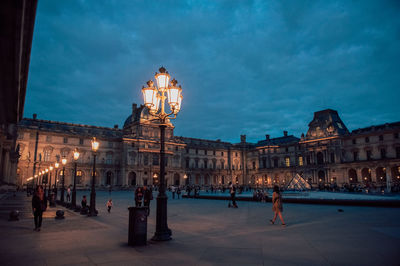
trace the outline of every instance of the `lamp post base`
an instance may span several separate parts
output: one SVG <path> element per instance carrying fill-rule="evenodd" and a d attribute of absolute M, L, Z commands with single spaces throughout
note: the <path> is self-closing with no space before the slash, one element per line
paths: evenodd
<path fill-rule="evenodd" d="M 170 229 L 165 230 L 167 231 L 161 232 L 155 232 L 155 234 L 152 238 L 153 241 L 167 241 L 173 239 L 171 238 L 171 234 L 172 234 Z"/>
<path fill-rule="evenodd" d="M 98 211 L 96 210 L 93 211 L 88 213 L 89 218 L 90 217 L 97 216 Z"/>
<path fill-rule="evenodd" d="M 152 239 L 152 240 L 157 241 L 166 241 L 171 240 L 172 231 L 168 228 L 167 221 L 167 196 L 162 191 L 157 197 L 156 224 L 156 231 Z"/>

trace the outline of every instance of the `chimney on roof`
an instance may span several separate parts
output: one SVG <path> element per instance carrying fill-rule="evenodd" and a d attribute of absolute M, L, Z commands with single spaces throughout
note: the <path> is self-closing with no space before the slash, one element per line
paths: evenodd
<path fill-rule="evenodd" d="M 33 115 L 33 120 L 36 120 L 37 118 L 37 114 L 35 112 Z"/>
<path fill-rule="evenodd" d="M 132 106 L 132 113 L 134 113 L 135 112 L 137 108 L 137 104 L 135 103 L 133 103 Z"/>
<path fill-rule="evenodd" d="M 283 131 L 284 137 L 287 137 L 288 133 L 288 131 Z"/>
<path fill-rule="evenodd" d="M 269 141 L 270 139 L 270 135 L 268 134 L 264 135 L 266 136 L 266 140 Z"/>
<path fill-rule="evenodd" d="M 240 138 L 242 143 L 245 143 L 246 141 L 246 135 L 241 135 Z"/>
<path fill-rule="evenodd" d="M 114 129 L 118 129 L 118 124 L 115 124 L 114 127 Z"/>

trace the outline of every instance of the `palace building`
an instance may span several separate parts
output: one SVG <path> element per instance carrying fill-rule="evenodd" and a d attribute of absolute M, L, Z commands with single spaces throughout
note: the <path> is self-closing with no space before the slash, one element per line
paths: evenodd
<path fill-rule="evenodd" d="M 400 184 L 400 122 L 380 125 L 349 131 L 335 110 L 329 109 L 315 112 L 307 133 L 299 138 L 289 134 L 285 130 L 282 137 L 272 138 L 268 135 L 256 143 L 246 142 L 246 135 L 242 135 L 240 143 L 231 143 L 218 140 L 211 140 L 174 136 L 174 126 L 169 123 L 166 132 L 166 184 L 183 185 L 187 184 L 210 185 L 225 185 L 230 181 L 245 185 L 259 186 L 286 185 L 297 173 L 315 187 L 328 184 L 353 184 L 383 186 L 388 189 Z M 46 168 L 63 158 L 68 160 L 65 170 L 65 185 L 73 184 L 74 169 L 73 152 L 77 147 L 81 155 L 77 162 L 77 187 L 89 187 L 91 183 L 93 158 L 91 147 L 91 141 L 94 136 L 99 140 L 100 144 L 96 162 L 96 186 L 126 187 L 140 185 L 159 184 L 159 156 L 160 148 L 158 123 L 149 120 L 150 115 L 145 107 L 132 104 L 132 113 L 126 120 L 122 129 L 117 126 L 110 128 L 50 121 L 37 119 L 36 115 L 31 119 L 25 118 L 20 121 L 18 129 L 18 144 L 20 156 L 18 163 L 16 184 L 22 185 L 39 170 Z"/>

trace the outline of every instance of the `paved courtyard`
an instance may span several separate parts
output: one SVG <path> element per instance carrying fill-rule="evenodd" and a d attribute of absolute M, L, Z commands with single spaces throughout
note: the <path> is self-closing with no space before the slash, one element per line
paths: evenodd
<path fill-rule="evenodd" d="M 41 232 L 34 232 L 28 197 L 23 193 L 18 193 L 15 197 L 11 195 L 4 196 L 0 204 L 0 256 L 2 265 L 241 265 L 400 265 L 400 210 L 392 208 L 352 207 L 291 204 L 284 204 L 284 217 L 288 226 L 284 228 L 279 225 L 269 225 L 268 220 L 272 217 L 271 203 L 249 202 L 239 202 L 239 209 L 227 208 L 227 202 L 219 200 L 185 199 L 168 200 L 168 223 L 173 233 L 173 240 L 166 242 L 155 242 L 149 241 L 147 246 L 131 247 L 127 245 L 128 231 L 128 207 L 133 205 L 133 192 L 124 191 L 111 193 L 114 204 L 111 214 L 107 213 L 105 203 L 110 196 L 108 192 L 102 191 L 97 193 L 97 201 L 98 217 L 88 217 L 66 210 L 66 220 L 54 220 L 55 211 L 64 207 L 50 208 L 46 213 Z M 153 236 L 155 228 L 155 200 L 153 200 L 148 223 L 148 240 Z M 22 210 L 20 221 L 11 222 L 7 221 L 8 212 L 12 209 Z M 79 192 L 78 199 L 84 194 L 89 196 L 90 192 Z"/>

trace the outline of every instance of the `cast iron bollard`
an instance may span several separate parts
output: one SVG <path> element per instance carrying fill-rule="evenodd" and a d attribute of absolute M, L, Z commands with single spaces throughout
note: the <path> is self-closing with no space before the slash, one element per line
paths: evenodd
<path fill-rule="evenodd" d="M 89 211 L 89 208 L 87 207 L 83 207 L 85 208 L 81 208 L 80 213 L 82 215 L 87 215 Z"/>
<path fill-rule="evenodd" d="M 58 210 L 56 211 L 56 215 L 55 219 L 64 219 L 65 218 L 64 215 L 64 211 L 60 210 Z"/>
<path fill-rule="evenodd" d="M 14 210 L 10 212 L 9 217 L 9 221 L 18 221 L 19 219 L 19 212 L 18 210 Z"/>
<path fill-rule="evenodd" d="M 147 239 L 147 216 L 148 208 L 146 207 L 129 207 L 129 226 L 128 245 L 136 246 L 141 245 L 146 245 Z"/>

